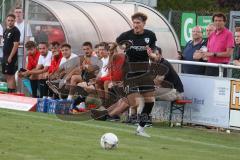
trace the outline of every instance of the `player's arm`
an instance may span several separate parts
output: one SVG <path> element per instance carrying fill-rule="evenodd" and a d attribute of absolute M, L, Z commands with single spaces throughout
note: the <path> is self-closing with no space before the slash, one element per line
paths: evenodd
<path fill-rule="evenodd" d="M 37 68 L 30 71 L 27 71 L 27 74 L 31 75 L 34 74 L 41 74 L 47 72 L 49 68 L 49 66 L 37 65 L 39 66 L 35 67 Z"/>
<path fill-rule="evenodd" d="M 71 72 L 70 70 L 70 74 L 69 72 L 66 78 L 66 80 L 72 79 L 71 78 L 72 76 L 78 74 L 82 73 L 81 72 L 81 70 L 78 66 L 78 68 L 74 68 Z"/>
<path fill-rule="evenodd" d="M 13 39 L 13 47 L 10 54 L 8 58 L 8 63 L 11 63 L 12 62 L 12 58 L 16 55 L 17 50 L 19 46 L 20 38 L 20 33 L 21 32 L 18 31 L 14 32 Z"/>
<path fill-rule="evenodd" d="M 8 63 L 11 63 L 12 61 L 12 59 L 16 54 L 19 44 L 19 42 L 14 42 L 14 44 L 8 59 Z"/>

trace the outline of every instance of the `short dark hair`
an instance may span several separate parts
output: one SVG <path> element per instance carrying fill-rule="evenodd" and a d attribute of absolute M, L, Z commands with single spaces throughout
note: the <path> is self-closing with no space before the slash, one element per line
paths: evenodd
<path fill-rule="evenodd" d="M 147 18 L 148 18 L 147 15 L 141 12 L 137 12 L 131 16 L 132 21 L 133 20 L 136 19 L 140 19 L 141 21 L 146 22 Z"/>
<path fill-rule="evenodd" d="M 46 42 L 42 41 L 44 42 L 39 42 L 38 45 L 42 44 L 47 46 L 48 48 L 48 42 Z"/>
<path fill-rule="evenodd" d="M 212 17 L 212 21 L 214 22 L 215 17 L 219 17 L 223 18 L 223 21 L 226 22 L 227 20 L 227 18 L 224 13 L 220 12 L 216 13 L 214 13 Z"/>
<path fill-rule="evenodd" d="M 8 13 L 7 18 L 9 17 L 13 17 L 11 18 L 16 19 L 16 16 L 13 14 L 9 14 Z"/>
<path fill-rule="evenodd" d="M 50 43 L 52 44 L 50 45 L 55 46 L 60 46 L 60 43 L 56 41 L 54 41 Z"/>
<path fill-rule="evenodd" d="M 160 47 L 156 46 L 155 49 L 156 52 L 157 50 L 159 54 L 162 55 L 162 49 Z"/>
<path fill-rule="evenodd" d="M 240 32 L 240 27 L 236 27 L 235 30 L 235 32 Z"/>
<path fill-rule="evenodd" d="M 118 44 L 115 42 L 109 42 L 108 44 L 110 52 L 114 52 L 117 48 Z"/>
<path fill-rule="evenodd" d="M 99 44 L 97 44 L 93 47 L 96 48 L 100 47 L 99 46 Z"/>
<path fill-rule="evenodd" d="M 23 8 L 19 6 L 15 7 L 15 11 L 17 9 L 19 9 L 23 10 Z"/>
<path fill-rule="evenodd" d="M 71 49 L 71 45 L 66 43 L 65 43 L 61 45 L 61 48 L 67 47 L 67 48 Z"/>
<path fill-rule="evenodd" d="M 90 46 L 88 47 L 92 48 L 92 43 L 88 41 L 85 42 L 81 45 L 84 46 Z"/>
<path fill-rule="evenodd" d="M 28 41 L 27 43 L 26 41 L 25 48 L 29 49 L 34 48 L 36 48 L 36 43 L 33 41 Z"/>
<path fill-rule="evenodd" d="M 107 42 L 100 42 L 98 46 L 99 47 L 104 47 L 105 50 L 109 50 L 110 47 L 109 46 Z"/>

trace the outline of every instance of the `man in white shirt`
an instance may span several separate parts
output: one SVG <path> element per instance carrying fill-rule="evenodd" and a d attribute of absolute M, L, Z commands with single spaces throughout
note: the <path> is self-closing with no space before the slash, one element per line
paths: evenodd
<path fill-rule="evenodd" d="M 100 42 L 98 49 L 102 57 L 101 59 L 102 63 L 102 67 L 99 74 L 100 74 L 99 77 L 103 77 L 107 76 L 108 72 L 108 67 L 107 69 L 109 60 L 109 54 L 107 46 L 108 48 L 108 44 L 104 42 L 102 42 L 101 44 Z"/>
<path fill-rule="evenodd" d="M 64 63 L 66 63 L 70 60 L 74 58 L 79 57 L 77 55 L 71 52 L 71 46 L 68 44 L 63 44 L 61 47 L 61 51 L 63 55 L 63 56 L 60 62 L 60 67 L 64 67 L 62 66 L 66 64 Z"/>
<path fill-rule="evenodd" d="M 3 34 L 3 28 L 1 24 L 0 25 L 0 37 L 2 40 Z M 1 43 L 3 41 L 0 42 Z"/>
<path fill-rule="evenodd" d="M 32 34 L 31 29 L 29 24 L 25 25 L 25 23 L 23 17 L 23 9 L 20 7 L 16 7 L 14 11 L 14 16 L 15 14 L 16 18 L 15 26 L 19 29 L 20 33 L 20 45 L 24 45 L 24 42 L 26 42 L 30 40 L 30 37 L 32 37 Z M 23 66 L 23 58 L 24 52 L 23 48 L 19 48 L 18 57 L 18 68 L 22 68 Z M 26 28 L 26 35 L 25 32 L 25 26 Z"/>
<path fill-rule="evenodd" d="M 32 34 L 31 29 L 29 24 L 27 24 L 26 28 L 27 26 L 25 38 L 24 40 L 25 26 L 23 16 L 23 9 L 19 7 L 16 7 L 14 11 L 15 17 L 16 15 L 16 20 L 15 25 L 19 30 L 21 34 L 20 37 L 20 44 L 24 44 L 24 41 L 29 41 L 31 36 L 32 36 Z"/>
<path fill-rule="evenodd" d="M 39 84 L 40 98 L 49 96 L 48 95 L 48 85 L 46 83 L 48 76 L 47 78 L 48 72 L 48 70 L 51 64 L 52 52 L 48 50 L 48 43 L 46 42 L 40 42 L 38 46 L 40 54 L 38 61 L 37 68 L 30 71 L 27 71 L 23 74 L 30 75 L 37 75 L 38 77 Z"/>
<path fill-rule="evenodd" d="M 105 95 L 104 87 L 104 83 L 109 76 L 108 70 L 109 58 L 109 48 L 110 48 L 108 44 L 109 43 L 103 42 L 101 42 L 98 47 L 98 51 L 102 58 L 101 57 L 102 65 L 102 66 L 98 75 L 96 85 L 95 84 L 98 94 L 101 96 L 99 97 L 104 97 Z"/>
<path fill-rule="evenodd" d="M 3 40 L 2 42 L 3 36 L 3 28 L 1 24 L 0 25 L 0 42 L 1 46 L 2 44 Z M 1 47 L 0 52 L 0 57 L 3 57 L 3 52 Z"/>

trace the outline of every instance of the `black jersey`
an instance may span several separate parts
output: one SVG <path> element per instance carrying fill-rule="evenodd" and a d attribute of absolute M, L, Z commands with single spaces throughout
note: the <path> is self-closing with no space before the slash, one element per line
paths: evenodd
<path fill-rule="evenodd" d="M 124 40 L 128 40 L 132 42 L 133 45 L 127 50 L 126 54 L 129 62 L 148 62 L 149 60 L 148 53 L 147 55 L 147 50 L 146 46 L 148 46 L 152 49 L 154 49 L 155 48 L 156 36 L 152 31 L 145 29 L 143 34 L 137 35 L 139 34 L 134 34 L 133 28 L 132 30 L 130 30 L 121 34 L 116 40 L 117 43 L 119 43 Z"/>
<path fill-rule="evenodd" d="M 165 78 L 164 80 L 172 83 L 175 89 L 180 93 L 184 92 L 184 90 L 182 82 L 176 71 L 175 71 L 173 67 L 168 61 L 163 58 L 159 61 L 161 62 L 159 63 L 164 65 L 169 69 L 166 75 L 165 74 Z"/>
<path fill-rule="evenodd" d="M 7 60 L 9 56 L 11 53 L 12 49 L 14 45 L 14 42 L 19 42 L 20 40 L 20 32 L 18 28 L 14 26 L 14 27 L 10 29 L 6 29 L 3 34 L 4 41 L 3 50 L 3 59 L 6 60 Z M 16 53 L 13 58 L 13 60 L 17 59 L 17 53 Z"/>

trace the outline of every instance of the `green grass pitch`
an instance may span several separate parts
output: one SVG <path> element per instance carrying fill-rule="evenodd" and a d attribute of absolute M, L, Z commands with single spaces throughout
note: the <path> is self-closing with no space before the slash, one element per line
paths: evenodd
<path fill-rule="evenodd" d="M 84 121 L 63 121 L 52 115 L 40 113 L 14 111 L 10 110 L 0 109 L 0 160 L 240 160 L 240 133 L 234 133 L 229 134 L 225 133 L 210 132 L 206 130 L 190 128 L 153 127 L 146 130 L 152 137 L 150 139 L 133 135 L 136 127 L 119 123 L 107 122 L 101 122 L 92 120 Z M 119 146 L 117 149 L 108 151 L 101 148 L 99 142 L 102 135 L 107 132 L 111 132 L 117 135 L 119 139 Z"/>

